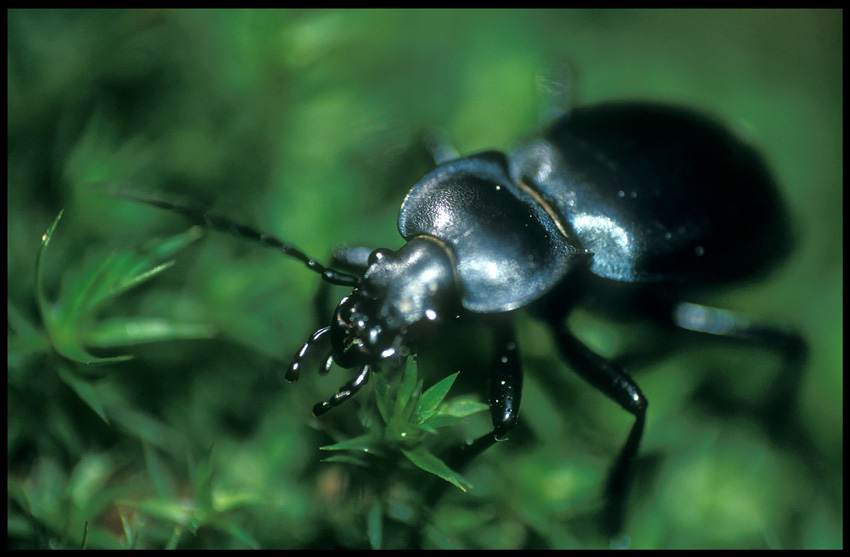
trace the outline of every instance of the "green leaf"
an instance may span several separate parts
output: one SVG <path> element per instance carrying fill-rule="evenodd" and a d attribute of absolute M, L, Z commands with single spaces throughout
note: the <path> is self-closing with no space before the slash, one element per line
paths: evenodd
<path fill-rule="evenodd" d="M 42 271 L 43 257 L 47 247 L 64 212 L 63 208 L 59 213 L 42 238 L 42 242 L 37 259 L 37 270 L 36 274 L 37 278 L 37 291 L 40 292 L 42 291 L 40 279 L 42 275 Z"/>
<path fill-rule="evenodd" d="M 244 528 L 236 523 L 231 522 L 226 524 L 226 530 L 236 539 L 240 541 L 250 548 L 255 549 L 260 549 L 263 547 L 261 543 Z"/>
<path fill-rule="evenodd" d="M 380 499 L 376 499 L 372 504 L 369 509 L 367 517 L 367 533 L 371 548 L 377 550 L 382 548 L 383 534 L 383 505 Z"/>
<path fill-rule="evenodd" d="M 88 520 L 86 520 L 84 524 L 84 530 L 82 540 L 80 545 L 80 549 L 82 550 L 86 549 L 87 542 L 88 538 Z"/>
<path fill-rule="evenodd" d="M 452 426 L 456 425 L 464 421 L 467 416 L 480 412 L 489 410 L 489 405 L 470 397 L 458 397 L 444 403 L 432 417 L 428 421 L 428 425 L 437 428 Z"/>
<path fill-rule="evenodd" d="M 8 326 L 11 332 L 14 332 L 20 344 L 28 347 L 33 351 L 38 351 L 50 345 L 48 340 L 42 330 L 28 319 L 11 301 L 7 301 L 7 312 Z"/>
<path fill-rule="evenodd" d="M 330 462 L 354 465 L 369 469 L 371 467 L 371 463 L 367 459 L 358 457 L 350 454 L 336 454 L 333 456 L 322 459 L 322 462 Z"/>
<path fill-rule="evenodd" d="M 180 431 L 172 428 L 168 423 L 161 421 L 152 415 L 125 404 L 121 404 L 123 399 L 112 397 L 109 405 L 112 419 L 125 430 L 145 442 L 161 449 L 167 453 L 173 453 L 183 450 L 187 443 L 186 438 Z"/>
<path fill-rule="evenodd" d="M 371 454 L 378 456 L 384 456 L 384 453 L 378 446 L 375 435 L 370 433 L 362 436 L 347 440 L 331 445 L 320 447 L 320 450 L 333 451 L 349 450 Z"/>
<path fill-rule="evenodd" d="M 169 339 L 209 337 L 212 333 L 211 327 L 203 325 L 185 325 L 161 319 L 118 319 L 98 324 L 95 320 L 96 315 L 108 301 L 122 293 L 152 278 L 172 266 L 173 262 L 157 263 L 158 259 L 168 256 L 201 237 L 202 231 L 197 227 L 165 240 L 150 241 L 140 248 L 120 250 L 90 262 L 65 275 L 62 290 L 56 302 L 50 303 L 44 291 L 44 260 L 47 249 L 63 213 L 61 211 L 43 237 L 36 264 L 36 295 L 40 312 L 52 346 L 60 354 L 66 358 L 80 363 L 101 365 L 125 361 L 133 356 L 96 357 L 87 350 L 87 346 L 114 347 Z"/>
<path fill-rule="evenodd" d="M 85 336 L 86 344 L 102 348 L 140 344 L 158 341 L 182 339 L 210 338 L 214 336 L 215 328 L 207 324 L 199 324 L 183 323 L 161 318 L 138 318 L 115 318 L 93 325 Z"/>
<path fill-rule="evenodd" d="M 214 452 L 214 445 L 196 465 L 191 468 L 196 517 L 201 524 L 215 514 L 215 510 L 213 502 L 213 486 L 214 464 L 213 458 Z"/>
<path fill-rule="evenodd" d="M 8 330 L 7 345 L 7 366 L 8 374 L 7 379 L 10 386 L 28 380 L 21 375 L 26 368 L 25 363 L 33 356 L 48 353 L 52 350 L 49 338 L 45 330 L 32 321 L 9 300 L 7 304 Z"/>
<path fill-rule="evenodd" d="M 430 434 L 437 434 L 437 429 L 429 423 L 425 423 L 423 424 L 411 424 L 411 427 L 416 430 L 424 432 Z"/>
<path fill-rule="evenodd" d="M 195 533 L 198 526 L 195 516 L 194 507 L 190 502 L 184 502 L 168 498 L 170 499 L 151 499 L 139 502 L 125 501 L 121 504 L 137 510 L 149 516 L 178 524 Z"/>
<path fill-rule="evenodd" d="M 109 424 L 109 420 L 106 415 L 103 405 L 100 399 L 91 384 L 87 381 L 71 371 L 70 372 L 65 365 L 61 364 L 57 366 L 57 371 L 60 379 L 74 391 L 80 399 L 94 411 L 105 423 Z"/>
<path fill-rule="evenodd" d="M 409 365 L 404 367 L 399 385 L 396 401 L 396 413 L 403 410 L 409 406 L 409 402 L 416 397 L 417 384 L 419 384 L 416 366 Z"/>
<path fill-rule="evenodd" d="M 457 397 L 443 404 L 439 410 L 437 415 L 444 415 L 458 417 L 465 417 L 489 409 L 489 405 L 471 397 Z"/>
<path fill-rule="evenodd" d="M 440 381 L 431 387 L 420 397 L 417 409 L 413 417 L 414 424 L 423 424 L 435 414 L 448 393 L 459 373 L 457 372 Z"/>
<path fill-rule="evenodd" d="M 462 476 L 449 468 L 446 464 L 431 453 L 424 447 L 421 446 L 411 450 L 406 450 L 402 449 L 403 454 L 415 465 L 421 469 L 437 476 L 464 491 L 471 487 L 471 484 Z"/>
<path fill-rule="evenodd" d="M 121 521 L 124 534 L 127 540 L 126 547 L 131 549 L 135 548 L 137 536 L 129 520 L 128 521 L 123 512 L 119 508 L 119 514 Z"/>
<path fill-rule="evenodd" d="M 166 501 L 171 499 L 175 491 L 172 480 L 168 472 L 168 468 L 159 454 L 151 444 L 144 441 L 142 445 L 144 453 L 146 467 L 159 500 Z"/>
<path fill-rule="evenodd" d="M 183 527 L 182 529 L 179 525 L 175 525 L 172 534 L 166 544 L 165 547 L 166 550 L 171 550 L 176 549 L 178 545 L 183 532 Z"/>
<path fill-rule="evenodd" d="M 394 401 L 390 396 L 390 388 L 384 373 L 376 372 L 371 375 L 374 383 L 374 391 L 379 412 L 385 424 L 389 423 L 393 414 Z"/>

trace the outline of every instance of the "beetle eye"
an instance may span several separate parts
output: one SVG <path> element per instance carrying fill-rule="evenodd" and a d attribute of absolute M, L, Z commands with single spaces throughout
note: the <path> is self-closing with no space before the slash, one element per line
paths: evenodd
<path fill-rule="evenodd" d="M 384 259 L 390 251 L 384 248 L 380 248 L 373 251 L 369 256 L 368 261 L 368 265 L 371 266 L 376 263 Z"/>

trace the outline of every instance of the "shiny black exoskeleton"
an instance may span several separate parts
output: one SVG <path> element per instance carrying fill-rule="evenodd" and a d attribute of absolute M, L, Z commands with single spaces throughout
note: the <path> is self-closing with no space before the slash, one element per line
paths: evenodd
<path fill-rule="evenodd" d="M 358 370 L 354 378 L 329 400 L 314 406 L 316 416 L 345 401 L 361 388 L 375 367 L 397 367 L 449 319 L 461 314 L 504 314 L 505 318 L 488 320 L 498 341 L 488 385 L 493 431 L 461 449 L 464 462 L 506 435 L 517 422 L 522 388 L 521 368 L 510 311 L 526 307 L 550 324 L 560 351 L 572 369 L 635 417 L 635 423 L 609 477 L 604 523 L 613 533 L 620 529 L 631 467 L 643 432 L 648 402 L 638 386 L 618 365 L 597 355 L 565 328 L 565 317 L 587 294 L 599 299 L 614 291 L 637 293 L 648 316 L 682 329 L 780 345 L 799 345 L 792 333 L 754 325 L 737 314 L 684 302 L 690 289 L 751 277 L 779 262 L 792 248 L 788 218 L 773 180 L 760 156 L 723 126 L 692 110 L 657 104 L 611 103 L 576 109 L 556 120 L 547 132 L 508 155 L 493 150 L 442 163 L 413 186 L 401 206 L 398 227 L 406 242 L 399 250 L 342 248 L 335 255 L 338 263 L 355 274 L 324 267 L 286 243 L 220 217 L 163 202 L 135 199 L 181 213 L 206 225 L 261 242 L 305 263 L 330 283 L 354 288 L 339 304 L 329 325 L 313 334 L 289 367 L 286 378 L 296 381 L 306 354 L 317 349 L 329 354 L 324 362 Z"/>

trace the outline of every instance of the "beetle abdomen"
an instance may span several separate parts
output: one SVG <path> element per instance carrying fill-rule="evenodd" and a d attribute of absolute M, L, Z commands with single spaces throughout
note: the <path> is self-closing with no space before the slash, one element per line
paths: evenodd
<path fill-rule="evenodd" d="M 586 248 L 594 253 L 592 271 L 601 277 L 628 282 L 710 283 L 742 278 L 767 268 L 791 251 L 791 235 L 786 212 L 780 200 L 774 180 L 761 158 L 753 149 L 716 122 L 691 110 L 647 103 L 611 103 L 578 109 L 556 121 L 546 134 L 511 156 L 511 178 L 524 181 L 559 211 Z"/>

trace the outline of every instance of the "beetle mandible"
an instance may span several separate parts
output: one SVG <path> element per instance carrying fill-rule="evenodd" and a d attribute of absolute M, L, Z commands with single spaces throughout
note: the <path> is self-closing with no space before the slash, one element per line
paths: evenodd
<path fill-rule="evenodd" d="M 758 153 L 715 120 L 693 110 L 670 105 L 635 102 L 610 102 L 575 109 L 555 120 L 547 130 L 508 155 L 492 150 L 443 162 L 414 185 L 401 204 L 398 226 L 405 243 L 399 250 L 342 248 L 335 255 L 336 261 L 354 274 L 324 266 L 286 242 L 206 211 L 130 195 L 130 199 L 180 213 L 201 224 L 261 243 L 299 260 L 329 283 L 353 288 L 334 311 L 330 325 L 315 331 L 290 364 L 285 377 L 297 381 L 306 354 L 322 349 L 326 363 L 356 370 L 354 377 L 331 398 L 314 406 L 317 416 L 346 401 L 362 387 L 376 367 L 397 368 L 448 319 L 462 313 L 473 315 L 506 314 L 508 318 L 488 321 L 498 343 L 488 380 L 493 430 L 461 449 L 465 462 L 508 434 L 517 421 L 522 391 L 522 373 L 511 311 L 526 307 L 549 325 L 562 355 L 572 370 L 635 417 L 633 426 L 609 474 L 603 524 L 613 534 L 621 529 L 630 473 L 644 431 L 648 401 L 636 383 L 619 365 L 596 354 L 566 328 L 566 317 L 584 297 L 637 297 L 645 313 L 661 323 L 693 331 L 787 346 L 801 346 L 798 337 L 781 329 L 754 325 L 736 314 L 687 302 L 687 294 L 699 286 L 723 284 L 759 275 L 781 261 L 791 251 L 792 237 L 788 216 L 769 170 Z"/>

